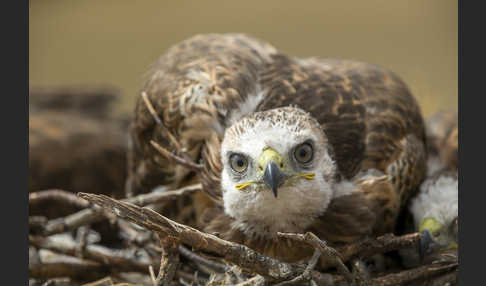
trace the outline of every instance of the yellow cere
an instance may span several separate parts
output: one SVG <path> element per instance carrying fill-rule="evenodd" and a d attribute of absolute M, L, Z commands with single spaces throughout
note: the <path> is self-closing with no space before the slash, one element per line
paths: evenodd
<path fill-rule="evenodd" d="M 426 217 L 422 222 L 419 227 L 419 231 L 423 231 L 425 229 L 430 230 L 428 231 L 432 234 L 436 231 L 442 228 L 442 226 L 438 221 L 433 218 L 429 217 Z"/>
<path fill-rule="evenodd" d="M 271 148 L 268 148 L 263 151 L 259 158 L 258 163 L 261 172 L 263 172 L 263 171 L 269 162 L 272 161 L 276 163 L 279 167 L 279 169 L 283 162 L 283 159 L 281 155 L 275 150 Z"/>

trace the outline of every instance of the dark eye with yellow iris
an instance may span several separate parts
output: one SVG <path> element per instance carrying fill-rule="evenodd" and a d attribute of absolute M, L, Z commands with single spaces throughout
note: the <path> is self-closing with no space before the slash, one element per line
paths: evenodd
<path fill-rule="evenodd" d="M 235 171 L 239 173 L 243 173 L 247 169 L 248 165 L 248 161 L 247 161 L 246 157 L 240 154 L 232 154 L 230 157 L 230 162 L 231 168 Z"/>
<path fill-rule="evenodd" d="M 308 163 L 312 160 L 313 156 L 313 149 L 311 144 L 309 143 L 303 143 L 295 148 L 294 155 L 296 161 L 303 164 Z"/>

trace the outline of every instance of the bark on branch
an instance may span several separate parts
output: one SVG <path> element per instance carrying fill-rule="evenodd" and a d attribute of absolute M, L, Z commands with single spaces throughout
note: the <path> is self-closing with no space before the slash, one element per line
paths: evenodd
<path fill-rule="evenodd" d="M 175 222 L 149 209 L 139 207 L 135 205 L 113 199 L 103 195 L 99 195 L 82 193 L 78 193 L 78 196 L 113 212 L 118 216 L 155 232 L 162 236 L 167 235 L 181 238 L 181 242 L 190 245 L 194 248 L 223 256 L 225 260 L 229 262 L 273 280 L 278 281 L 289 280 L 301 274 L 305 269 L 305 265 L 287 263 L 264 256 L 243 245 L 238 244 L 221 239 L 215 236 Z"/>
<path fill-rule="evenodd" d="M 256 277 L 262 277 L 268 283 L 288 281 L 283 284 L 291 284 L 310 280 L 318 285 L 334 285 L 335 283 L 347 285 L 353 284 L 346 275 L 324 274 L 311 269 L 315 263 L 318 252 L 308 266 L 303 264 L 287 263 L 262 255 L 243 245 L 224 240 L 210 234 L 202 232 L 193 228 L 173 221 L 147 208 L 140 207 L 126 202 L 116 200 L 104 195 L 78 193 L 78 196 L 114 213 L 118 216 L 157 233 L 161 237 L 173 237 L 197 249 L 221 256 L 226 261 L 236 265 L 259 276 L 251 278 L 246 285 L 261 284 L 261 279 Z M 415 233 L 398 237 L 391 235 L 387 235 L 374 239 L 368 239 L 361 242 L 338 248 L 336 253 L 328 249 L 326 244 L 311 234 L 280 234 L 312 245 L 325 255 L 334 254 L 343 261 L 389 251 L 403 247 L 413 246 L 420 238 L 420 234 Z M 360 285 L 403 285 L 409 282 L 433 277 L 453 271 L 458 267 L 457 258 L 455 261 L 436 263 L 364 281 L 358 281 Z M 335 260 L 330 259 L 328 266 L 339 266 Z M 341 269 L 342 274 L 347 273 Z"/>
<path fill-rule="evenodd" d="M 51 220 L 46 225 L 44 233 L 46 235 L 50 235 L 73 230 L 81 226 L 101 221 L 106 218 L 103 214 L 103 211 L 99 208 L 92 207 L 94 208 L 87 208 L 68 216 Z M 161 202 L 176 198 L 182 195 L 185 195 L 193 193 L 202 189 L 201 184 L 196 184 L 188 186 L 176 190 L 164 192 L 155 192 L 146 194 L 142 194 L 131 198 L 125 199 L 124 201 L 140 206 L 144 206 Z M 41 196 L 43 194 L 33 193 L 29 196 Z"/>

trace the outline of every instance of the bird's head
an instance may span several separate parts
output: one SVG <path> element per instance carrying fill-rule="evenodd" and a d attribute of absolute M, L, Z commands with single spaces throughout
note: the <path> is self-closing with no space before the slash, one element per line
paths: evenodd
<path fill-rule="evenodd" d="M 445 224 L 440 222 L 434 218 L 430 217 L 426 217 L 419 226 L 419 230 L 422 234 L 423 238 L 421 240 L 420 251 L 420 255 L 423 257 L 428 254 L 443 250 L 453 249 L 457 249 L 458 245 L 458 217 L 456 217 L 451 221 Z"/>
<path fill-rule="evenodd" d="M 306 112 L 296 107 L 285 107 L 251 114 L 235 122 L 225 133 L 221 153 L 223 165 L 222 178 L 223 201 L 226 213 L 244 224 L 243 228 L 263 227 L 266 231 L 296 231 L 298 227 L 304 227 L 324 211 L 332 196 L 331 186 L 337 167 L 330 155 L 330 147 L 319 123 Z"/>
<path fill-rule="evenodd" d="M 420 256 L 423 258 L 431 254 L 435 254 L 450 249 L 457 249 L 458 243 L 458 186 L 457 171 L 440 170 L 433 175 L 421 184 L 419 194 L 411 201 L 410 210 L 413 215 L 416 227 L 422 234 L 419 250 Z"/>

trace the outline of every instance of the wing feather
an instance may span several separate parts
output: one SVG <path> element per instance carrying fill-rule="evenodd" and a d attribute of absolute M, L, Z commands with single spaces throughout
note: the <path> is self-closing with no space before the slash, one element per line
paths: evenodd
<path fill-rule="evenodd" d="M 194 160 L 200 160 L 202 146 L 208 141 L 212 140 L 213 133 L 223 133 L 226 117 L 250 96 L 258 92 L 258 78 L 264 64 L 276 50 L 272 46 L 252 37 L 241 34 L 209 34 L 195 36 L 178 44 L 171 48 L 155 62 L 148 74 L 143 88 L 163 122 L 178 139 Z M 139 99 L 136 104 L 135 115 L 131 125 L 131 146 L 129 168 L 129 176 L 126 186 L 128 196 L 145 192 L 160 184 L 180 184 L 190 171 L 180 166 L 175 166 L 155 152 L 149 142 L 154 139 L 165 148 L 173 151 L 174 149 L 156 127 L 153 119 L 144 105 L 143 101 Z"/>

